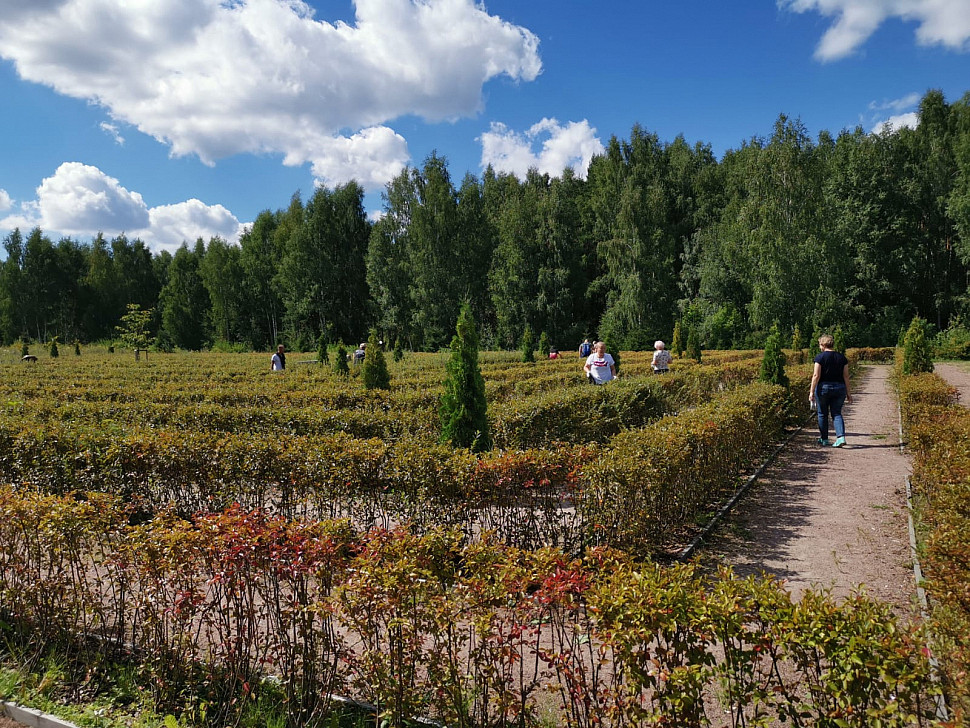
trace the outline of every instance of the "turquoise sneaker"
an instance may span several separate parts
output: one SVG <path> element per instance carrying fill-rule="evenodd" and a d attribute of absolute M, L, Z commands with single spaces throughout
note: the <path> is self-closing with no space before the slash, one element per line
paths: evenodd
<path fill-rule="evenodd" d="M 817 440 L 817 444 L 821 446 L 829 446 L 830 444 L 829 440 L 827 439 L 820 438 Z"/>
<path fill-rule="evenodd" d="M 846 444 L 846 440 L 844 436 L 839 436 L 835 441 L 832 446 L 838 448 L 842 447 Z"/>

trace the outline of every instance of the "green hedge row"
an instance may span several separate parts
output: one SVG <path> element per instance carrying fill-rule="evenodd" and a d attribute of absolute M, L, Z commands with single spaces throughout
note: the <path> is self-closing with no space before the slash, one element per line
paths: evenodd
<path fill-rule="evenodd" d="M 333 694 L 351 695 L 375 706 L 374 724 L 401 727 L 424 715 L 450 726 L 563 726 L 581 728 L 645 725 L 781 725 L 883 728 L 932 725 L 928 666 L 917 639 L 883 606 L 859 595 L 839 603 L 824 593 L 808 591 L 795 603 L 778 581 L 703 575 L 692 566 L 636 565 L 617 552 L 597 548 L 578 561 L 554 549 L 526 551 L 486 542 L 464 544 L 461 535 L 438 530 L 419 537 L 399 529 L 357 535 L 343 522 L 289 521 L 239 509 L 199 515 L 188 521 L 163 516 L 132 527 L 126 507 L 106 496 L 42 497 L 0 487 L 0 625 L 8 658 L 54 656 L 61 671 L 90 692 L 113 693 L 104 676 L 110 660 L 125 661 L 129 683 L 150 696 L 157 711 L 181 714 L 182 724 L 245 725 L 247 706 L 277 703 L 287 726 L 328 725 Z"/>
<path fill-rule="evenodd" d="M 959 716 L 970 716 L 970 570 L 970 411 L 957 403 L 956 391 L 935 374 L 900 375 L 898 385 L 903 419 L 909 447 L 913 457 L 913 485 L 922 534 L 922 564 L 927 580 L 925 585 L 932 602 L 933 631 L 951 705 Z"/>

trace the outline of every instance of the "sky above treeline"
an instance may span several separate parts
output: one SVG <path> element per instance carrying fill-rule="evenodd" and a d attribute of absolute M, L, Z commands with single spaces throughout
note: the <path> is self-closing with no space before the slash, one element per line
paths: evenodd
<path fill-rule="evenodd" d="M 861 126 L 867 131 L 915 124 L 919 98 L 937 88 L 953 103 L 970 90 L 970 0 L 705 0 L 592 2 L 588 0 L 313 0 L 164 0 L 0 0 L 0 235 L 41 227 L 47 235 L 89 242 L 97 233 L 141 238 L 156 252 L 217 235 L 233 242 L 261 210 L 285 208 L 294 192 L 308 200 L 317 184 L 361 183 L 370 215 L 380 215 L 384 184 L 408 165 L 419 166 L 433 150 L 447 160 L 456 186 L 467 172 L 479 176 L 486 165 L 523 177 L 530 166 L 556 176 L 568 165 L 583 177 L 590 159 L 614 136 L 625 139 L 636 122 L 666 142 L 682 134 L 688 142 L 709 144 L 718 157 L 755 137 L 768 137 L 779 114 L 800 119 L 812 136 Z"/>

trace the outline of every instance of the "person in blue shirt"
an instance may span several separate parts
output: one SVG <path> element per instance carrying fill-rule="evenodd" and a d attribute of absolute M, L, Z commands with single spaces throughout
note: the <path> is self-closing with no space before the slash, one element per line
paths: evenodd
<path fill-rule="evenodd" d="M 842 413 L 842 408 L 845 402 L 851 403 L 848 360 L 843 354 L 833 349 L 834 339 L 831 335 L 822 335 L 818 341 L 821 352 L 814 360 L 814 366 L 809 395 L 810 402 L 817 403 L 817 419 L 820 436 L 817 443 L 824 446 L 830 445 L 828 438 L 828 427 L 830 414 L 836 437 L 831 446 L 841 447 L 846 444 L 844 419 Z"/>

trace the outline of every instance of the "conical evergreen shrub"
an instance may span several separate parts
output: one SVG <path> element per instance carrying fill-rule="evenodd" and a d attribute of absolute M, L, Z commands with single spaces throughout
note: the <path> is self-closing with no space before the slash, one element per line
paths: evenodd
<path fill-rule="evenodd" d="M 773 326 L 765 343 L 764 352 L 759 374 L 759 380 L 787 387 L 789 383 L 785 370 L 785 355 L 782 349 L 781 335 L 777 323 Z"/>
<path fill-rule="evenodd" d="M 447 365 L 447 373 L 444 383 L 444 392 L 440 401 L 440 414 L 442 426 L 441 441 L 457 447 L 467 447 L 478 453 L 491 449 L 491 439 L 489 434 L 484 381 L 479 366 L 479 339 L 470 307 L 467 303 L 462 307 L 457 323 L 456 334 L 451 343 L 451 356 Z"/>
<path fill-rule="evenodd" d="M 928 334 L 926 320 L 916 316 L 912 321 L 905 335 L 903 349 L 903 374 L 913 374 L 933 371 L 934 367 Z"/>
<path fill-rule="evenodd" d="M 390 377 L 386 362 L 376 330 L 372 329 L 369 335 L 361 372 L 365 389 L 381 389 L 386 390 L 390 389 Z"/>

